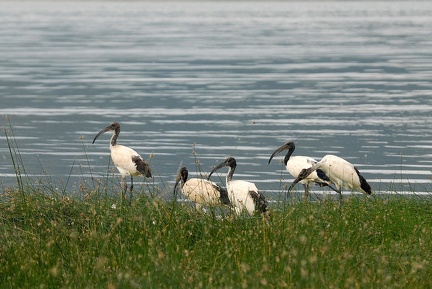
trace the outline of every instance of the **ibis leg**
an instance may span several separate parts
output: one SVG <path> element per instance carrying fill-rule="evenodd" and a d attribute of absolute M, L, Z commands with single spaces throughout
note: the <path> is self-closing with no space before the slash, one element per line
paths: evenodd
<path fill-rule="evenodd" d="M 122 197 L 124 200 L 127 190 L 127 185 L 126 178 L 122 176 L 121 179 L 120 185 Z"/>
<path fill-rule="evenodd" d="M 130 192 L 130 198 L 132 199 L 133 185 L 133 178 L 131 175 L 131 179 Z"/>
<path fill-rule="evenodd" d="M 305 192 L 303 197 L 303 201 L 306 202 L 308 198 L 309 194 L 309 184 L 302 184 L 304 188 Z"/>

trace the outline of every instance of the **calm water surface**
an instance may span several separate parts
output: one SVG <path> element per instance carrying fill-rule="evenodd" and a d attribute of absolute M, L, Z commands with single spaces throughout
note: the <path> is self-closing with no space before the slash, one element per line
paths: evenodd
<path fill-rule="evenodd" d="M 0 2 L 0 114 L 9 118 L 1 125 L 8 127 L 10 122 L 27 174 L 37 177 L 46 176 L 71 192 L 78 191 L 80 182 L 91 184 L 91 176 L 109 178 L 117 182 L 117 173 L 109 172 L 109 135 L 103 136 L 92 146 L 91 142 L 98 131 L 115 120 L 123 124 L 119 142 L 132 147 L 151 163 L 155 176 L 153 183 L 170 193 L 175 173 L 182 161 L 194 176 L 196 171 L 206 172 L 230 155 L 238 158 L 237 178 L 251 180 L 270 197 L 280 192 L 283 185 L 292 181 L 278 158 L 267 166 L 271 152 L 288 140 L 296 141 L 296 155 L 308 155 L 318 159 L 327 154 L 337 154 L 355 164 L 376 191 L 432 192 L 432 2 L 334 2 L 298 3 L 272 2 L 258 3 L 174 2 L 164 3 L 142 2 L 21 2 Z M 0 182 L 3 187 L 16 185 L 15 173 L 3 132 L 0 139 Z"/>

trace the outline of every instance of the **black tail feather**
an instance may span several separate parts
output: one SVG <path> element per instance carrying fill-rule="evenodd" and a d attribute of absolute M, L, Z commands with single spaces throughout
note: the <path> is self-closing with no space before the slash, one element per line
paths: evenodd
<path fill-rule="evenodd" d="M 268 209 L 268 205 L 266 201 L 264 196 L 258 192 L 254 191 L 249 191 L 250 196 L 253 198 L 255 205 L 256 211 L 263 213 L 267 211 Z"/>
<path fill-rule="evenodd" d="M 132 156 L 132 160 L 135 164 L 138 171 L 143 175 L 148 178 L 151 178 L 152 176 L 151 170 L 148 164 L 138 156 L 134 156 L 133 158 Z"/>
<path fill-rule="evenodd" d="M 358 176 L 360 181 L 360 185 L 363 190 L 369 195 L 373 194 L 372 193 L 372 190 L 370 186 L 366 180 L 360 173 L 356 167 L 354 167 L 355 170 Z"/>
<path fill-rule="evenodd" d="M 320 169 L 317 169 L 316 172 L 319 178 L 327 182 L 331 182 L 330 178 Z"/>

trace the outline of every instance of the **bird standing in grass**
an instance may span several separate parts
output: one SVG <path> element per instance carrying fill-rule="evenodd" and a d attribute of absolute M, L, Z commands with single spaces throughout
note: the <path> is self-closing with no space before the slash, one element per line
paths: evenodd
<path fill-rule="evenodd" d="M 310 168 L 314 164 L 318 162 L 314 159 L 307 156 L 297 156 L 291 157 L 295 149 L 295 145 L 293 141 L 289 141 L 277 149 L 273 153 L 269 159 L 268 163 L 269 165 L 274 156 L 275 156 L 281 152 L 288 149 L 283 161 L 287 171 L 295 178 L 297 178 L 300 172 L 304 169 Z M 322 170 L 318 169 L 312 172 L 305 178 L 300 181 L 303 186 L 305 191 L 302 199 L 306 202 L 308 197 L 310 184 L 313 183 L 317 184 L 321 187 L 325 186 L 329 186 L 332 190 L 337 191 L 331 184 L 333 184 L 326 174 Z"/>
<path fill-rule="evenodd" d="M 241 180 L 232 180 L 233 175 L 236 168 L 236 160 L 232 157 L 228 157 L 225 161 L 221 163 L 212 170 L 208 177 L 209 180 L 213 173 L 223 167 L 228 166 L 229 170 L 226 177 L 226 183 L 228 194 L 229 199 L 235 210 L 238 215 L 245 210 L 251 215 L 257 211 L 260 212 L 267 212 L 267 203 L 264 196 L 260 193 L 254 183 Z"/>
<path fill-rule="evenodd" d="M 130 192 L 132 198 L 133 184 L 133 176 L 144 176 L 148 178 L 152 177 L 151 171 L 149 166 L 137 152 L 130 148 L 122 145 L 117 144 L 117 139 L 120 133 L 120 123 L 115 122 L 100 131 L 94 138 L 93 143 L 94 144 L 97 138 L 104 133 L 109 131 L 113 132 L 110 142 L 111 157 L 114 164 L 120 173 L 121 175 L 121 183 L 120 183 L 122 194 L 122 196 L 124 199 L 128 188 L 126 180 L 126 176 L 129 175 L 131 179 Z"/>
<path fill-rule="evenodd" d="M 208 206 L 229 205 L 230 203 L 228 196 L 227 190 L 221 187 L 215 183 L 205 179 L 198 178 L 194 178 L 188 179 L 188 171 L 186 167 L 182 167 L 179 171 L 176 180 L 174 188 L 174 194 L 176 194 L 178 185 L 181 181 L 181 188 L 182 194 L 186 197 L 191 201 L 194 202 L 197 209 L 202 209 L 203 206 Z"/>
<path fill-rule="evenodd" d="M 336 187 L 336 192 L 339 194 L 340 206 L 342 201 L 342 194 L 341 192 L 342 188 L 351 189 L 352 191 L 356 191 L 371 195 L 372 191 L 370 186 L 366 180 L 355 166 L 344 159 L 334 155 L 325 155 L 319 162 L 315 162 L 310 168 L 303 169 L 291 185 L 289 191 L 297 183 L 305 179 L 313 172 L 318 169 L 322 170 Z"/>

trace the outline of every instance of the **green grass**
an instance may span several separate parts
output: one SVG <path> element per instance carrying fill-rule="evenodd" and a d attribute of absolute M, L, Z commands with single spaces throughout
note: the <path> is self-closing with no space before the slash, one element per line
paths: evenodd
<path fill-rule="evenodd" d="M 6 191 L 0 206 L 0 288 L 432 288 L 432 204 L 426 201 L 397 197 L 382 199 L 346 198 L 341 213 L 337 202 L 328 201 L 285 206 L 273 205 L 270 220 L 260 216 L 249 217 L 243 216 L 218 218 L 198 212 L 190 207 L 139 195 L 131 204 L 121 204 L 118 198 L 91 194 L 84 198 L 48 195 L 28 188 L 28 192 Z"/>

